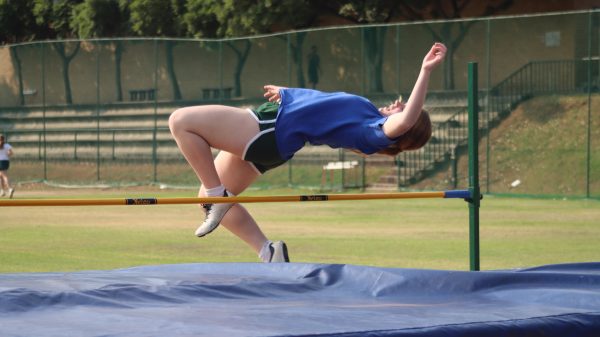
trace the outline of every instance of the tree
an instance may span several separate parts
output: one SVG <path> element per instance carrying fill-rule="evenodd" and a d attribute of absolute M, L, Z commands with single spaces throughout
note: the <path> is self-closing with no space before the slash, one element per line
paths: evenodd
<path fill-rule="evenodd" d="M 440 0 L 425 2 L 416 0 L 398 1 L 399 15 L 405 18 L 415 20 L 438 19 L 457 19 L 465 16 L 464 13 L 471 12 L 470 16 L 483 17 L 492 15 L 508 8 L 513 5 L 514 0 L 495 0 L 487 1 L 482 7 L 482 2 L 469 0 Z M 431 34 L 434 40 L 444 42 L 448 48 L 444 65 L 444 88 L 451 91 L 455 88 L 454 79 L 454 54 L 461 44 L 469 31 L 476 21 L 467 21 L 451 22 L 445 21 L 438 25 L 426 24 L 427 28 Z"/>
<path fill-rule="evenodd" d="M 96 37 L 118 37 L 127 36 L 131 32 L 129 24 L 128 0 L 85 0 L 85 2 L 74 7 L 71 27 L 77 36 L 84 39 Z M 121 102 L 123 99 L 122 90 L 121 65 L 122 55 L 124 51 L 124 44 L 122 40 L 118 39 L 110 42 L 115 58 L 115 89 L 116 101 Z"/>
<path fill-rule="evenodd" d="M 185 4 L 185 0 L 173 0 L 169 1 L 163 0 L 132 0 L 129 6 L 131 15 L 130 21 L 133 32 L 140 36 L 155 36 L 178 37 L 184 34 L 184 27 L 181 19 L 184 14 Z M 167 72 L 169 76 L 173 92 L 173 100 L 181 100 L 182 97 L 174 67 L 174 49 L 177 43 L 172 40 L 165 40 L 165 51 L 167 63 Z"/>
<path fill-rule="evenodd" d="M 70 28 L 70 22 L 73 9 L 75 6 L 82 2 L 82 0 L 56 0 L 52 1 L 40 0 L 35 0 L 33 11 L 37 24 L 45 26 L 46 32 L 49 38 L 60 40 L 61 39 L 74 37 Z M 62 63 L 62 72 L 65 91 L 65 100 L 66 104 L 72 104 L 72 94 L 69 75 L 69 69 L 70 63 L 80 50 L 80 41 L 75 42 L 71 45 L 60 41 L 56 41 L 51 43 L 60 58 Z"/>
<path fill-rule="evenodd" d="M 35 18 L 31 10 L 33 7 L 33 0 L 14 1 L 6 0 L 0 0 L 0 44 L 15 44 L 20 42 L 33 40 L 41 31 L 41 27 L 36 23 Z M 18 52 L 19 46 L 10 45 L 10 55 L 15 68 L 17 78 L 19 103 L 21 105 L 25 104 L 24 96 L 23 92 L 24 88 L 22 73 L 22 63 Z"/>
<path fill-rule="evenodd" d="M 338 0 L 323 3 L 323 11 L 346 19 L 358 24 L 388 23 L 395 18 L 399 4 L 403 1 L 385 0 Z M 388 29 L 385 25 L 380 27 L 364 27 L 361 31 L 361 36 L 365 44 L 364 53 L 368 88 L 368 92 L 384 92 L 382 76 L 383 60 L 385 49 L 385 37 Z"/>
<path fill-rule="evenodd" d="M 236 9 L 231 1 L 221 0 L 216 4 L 201 0 L 189 0 L 187 4 L 187 11 L 184 17 L 184 21 L 187 27 L 188 34 L 196 38 L 209 37 L 230 37 L 245 31 L 239 27 L 237 22 L 231 18 L 237 14 Z M 234 96 L 238 97 L 242 95 L 241 84 L 241 75 L 252 46 L 249 40 L 244 40 L 236 42 L 226 41 L 225 46 L 231 49 L 237 60 L 234 72 Z"/>
<path fill-rule="evenodd" d="M 510 7 L 515 2 L 511 0 L 492 0 L 485 2 L 470 0 L 434 0 L 430 1 L 410 0 L 397 1 L 393 0 L 335 0 L 322 3 L 322 11 L 347 19 L 359 24 L 376 23 L 386 23 L 396 21 L 419 21 L 435 19 L 449 20 L 464 17 L 468 12 L 470 16 L 481 17 L 493 15 Z M 434 40 L 444 42 L 448 48 L 446 59 L 444 63 L 444 87 L 448 90 L 454 90 L 454 65 L 453 60 L 454 54 L 461 44 L 475 21 L 466 21 L 452 22 L 445 21 L 440 24 L 425 24 Z M 371 27 L 363 29 L 363 38 L 365 42 L 365 55 L 369 87 L 369 91 L 379 92 L 383 91 L 383 85 L 381 80 L 383 56 L 385 47 L 384 38 L 388 27 Z"/>
<path fill-rule="evenodd" d="M 30 41 L 41 35 L 42 27 L 36 23 L 35 15 L 34 17 L 32 10 L 34 6 L 34 0 L 23 0 L 19 1 L 9 0 L 0 0 L 0 44 L 12 44 L 26 41 Z"/>
<path fill-rule="evenodd" d="M 238 29 L 233 29 L 229 32 L 238 36 L 244 32 L 251 34 L 269 33 L 290 30 L 298 30 L 311 27 L 316 20 L 319 14 L 318 8 L 320 2 L 316 0 L 299 0 L 286 2 L 279 0 L 271 0 L 248 5 L 244 8 L 237 8 L 244 13 L 251 13 L 251 16 L 237 15 L 233 15 L 230 26 Z M 289 39 L 285 36 L 281 35 L 276 35 L 284 44 L 289 45 L 291 52 L 292 60 L 296 69 L 297 87 L 305 87 L 305 80 L 303 64 L 303 51 L 304 41 L 308 33 L 301 31 L 295 33 L 293 38 Z M 235 6 L 239 6 L 238 2 Z"/>
<path fill-rule="evenodd" d="M 187 4 L 187 12 L 184 18 L 189 34 L 195 37 L 234 37 L 261 34 L 292 29 L 308 28 L 317 17 L 317 13 L 314 0 L 282 1 L 283 0 L 249 1 L 219 0 L 210 2 L 199 0 L 189 0 Z M 252 46 L 248 39 L 243 42 L 225 42 L 226 46 L 232 50 L 237 59 L 234 76 L 234 95 L 241 96 L 241 75 Z M 297 38 L 291 45 L 293 59 L 297 69 L 299 86 L 304 86 L 304 76 L 302 66 L 302 45 L 306 33 L 297 33 Z M 280 37 L 285 43 L 289 43 L 285 37 Z"/>

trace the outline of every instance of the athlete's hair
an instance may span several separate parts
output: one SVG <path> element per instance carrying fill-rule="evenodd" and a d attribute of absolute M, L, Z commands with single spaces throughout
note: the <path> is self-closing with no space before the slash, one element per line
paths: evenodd
<path fill-rule="evenodd" d="M 416 150 L 422 147 L 430 140 L 432 132 L 432 127 L 430 118 L 428 112 L 424 110 L 422 110 L 416 123 L 405 133 L 398 138 L 397 141 L 386 148 L 379 151 L 376 153 L 394 156 L 404 151 L 412 150 Z"/>
<path fill-rule="evenodd" d="M 4 147 L 5 142 L 5 138 L 4 135 L 0 135 L 0 149 L 3 149 Z"/>

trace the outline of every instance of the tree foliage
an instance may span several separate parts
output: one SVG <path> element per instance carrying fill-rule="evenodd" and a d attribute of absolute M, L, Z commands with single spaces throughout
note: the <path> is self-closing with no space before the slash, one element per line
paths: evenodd
<path fill-rule="evenodd" d="M 0 43 L 13 43 L 38 39 L 56 39 L 83 36 L 112 37 L 123 31 L 119 24 L 112 25 L 127 20 L 133 34 L 140 36 L 201 37 L 235 37 L 312 27 L 323 15 L 334 15 L 358 24 L 435 19 L 452 19 L 470 16 L 483 16 L 492 15 L 511 6 L 515 0 L 491 0 L 484 3 L 473 0 L 434 0 L 430 1 L 412 0 L 331 0 L 327 1 L 311 0 L 266 0 L 260 1 L 244 0 L 21 0 L 0 0 Z M 86 18 L 93 17 L 93 22 L 85 22 Z M 125 18 L 120 15 L 131 12 Z"/>
<path fill-rule="evenodd" d="M 52 39 L 58 39 L 71 38 L 76 36 L 71 28 L 71 23 L 73 8 L 84 1 L 82 0 L 34 0 L 33 13 L 35 17 L 36 23 L 44 28 L 45 38 Z"/>
<path fill-rule="evenodd" d="M 34 0 L 23 0 L 19 1 L 9 0 L 0 0 L 0 44 L 5 43 L 16 43 L 36 39 L 41 33 L 42 29 L 38 24 L 32 10 L 34 4 Z"/>
<path fill-rule="evenodd" d="M 80 38 L 115 37 L 126 36 L 130 34 L 128 1 L 124 0 L 86 0 L 73 8 L 72 17 L 70 26 L 74 34 Z"/>
<path fill-rule="evenodd" d="M 185 0 L 132 0 L 129 6 L 132 31 L 139 36 L 157 36 L 178 37 L 184 35 L 183 25 L 181 18 L 184 14 Z"/>

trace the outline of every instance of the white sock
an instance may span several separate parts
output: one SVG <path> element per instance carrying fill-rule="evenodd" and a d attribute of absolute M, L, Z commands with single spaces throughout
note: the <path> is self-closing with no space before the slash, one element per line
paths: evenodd
<path fill-rule="evenodd" d="M 225 187 L 222 185 L 209 189 L 206 189 L 205 192 L 207 197 L 221 197 L 223 196 L 225 191 Z"/>
<path fill-rule="evenodd" d="M 270 244 L 273 242 L 269 240 L 267 240 L 263 245 L 260 251 L 259 255 L 258 255 L 262 262 L 268 263 L 270 261 L 271 257 Z"/>

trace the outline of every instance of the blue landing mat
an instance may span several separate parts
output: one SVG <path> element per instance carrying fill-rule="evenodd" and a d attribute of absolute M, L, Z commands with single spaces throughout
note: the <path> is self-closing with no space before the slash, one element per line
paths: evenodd
<path fill-rule="evenodd" d="M 563 337 L 600 336 L 600 263 L 588 263 L 553 265 L 517 270 L 472 272 L 382 268 L 349 265 L 232 263 L 228 264 L 187 264 L 152 266 L 106 271 L 92 271 L 68 273 L 40 273 L 0 274 L 0 336 L 260 336 L 526 336 Z"/>

